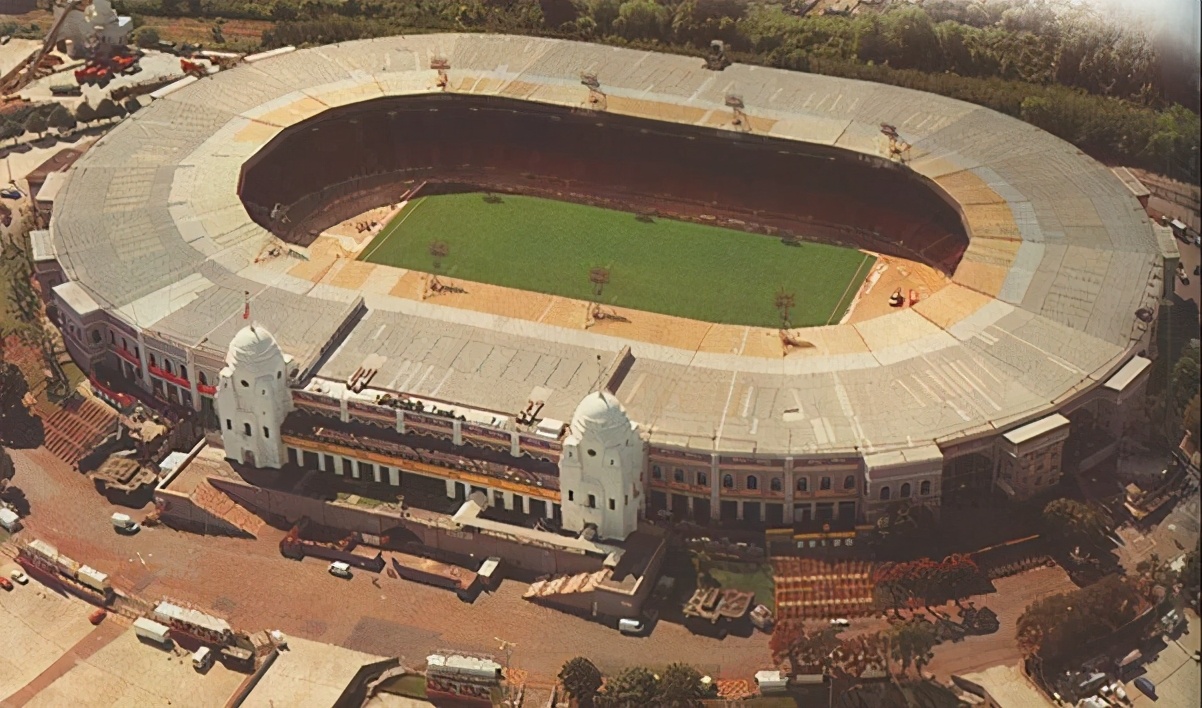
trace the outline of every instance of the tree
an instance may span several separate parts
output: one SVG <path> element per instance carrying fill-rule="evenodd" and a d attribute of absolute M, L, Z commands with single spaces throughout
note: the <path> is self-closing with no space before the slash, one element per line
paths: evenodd
<path fill-rule="evenodd" d="M 51 112 L 47 119 L 48 126 L 54 128 L 61 134 L 70 130 L 76 127 L 77 122 L 70 111 L 63 105 L 59 103 Z"/>
<path fill-rule="evenodd" d="M 558 676 L 568 694 L 583 708 L 588 708 L 593 705 L 602 684 L 602 677 L 600 672 L 591 661 L 583 657 L 575 657 L 564 664 Z"/>
<path fill-rule="evenodd" d="M 1202 443 L 1202 411 L 1200 411 L 1200 403 L 1202 403 L 1202 396 L 1196 394 L 1190 400 L 1185 409 L 1182 416 L 1182 427 L 1183 431 L 1191 434 L 1193 439 L 1196 444 Z"/>
<path fill-rule="evenodd" d="M 1051 534 L 1075 545 L 1087 544 L 1096 546 L 1103 543 L 1112 525 L 1110 518 L 1102 511 L 1092 506 L 1070 499 L 1057 499 L 1046 505 L 1043 511 L 1043 521 Z"/>
<path fill-rule="evenodd" d="M 1202 536 L 1196 543 L 1195 548 L 1186 556 L 1184 566 L 1181 571 L 1180 580 L 1187 594 L 1192 596 L 1198 593 L 1200 585 L 1202 585 L 1202 566 L 1200 566 L 1200 556 L 1202 556 Z"/>
<path fill-rule="evenodd" d="M 121 116 L 121 111 L 114 101 L 106 97 L 99 102 L 95 109 L 95 113 L 98 120 L 109 120 Z"/>
<path fill-rule="evenodd" d="M 669 23 L 669 10 L 653 0 L 628 0 L 620 5 L 617 18 L 613 24 L 615 32 L 627 39 L 663 40 Z"/>
<path fill-rule="evenodd" d="M 662 706 L 666 708 L 693 708 L 701 705 L 701 700 L 705 695 L 705 691 L 702 681 L 702 674 L 695 668 L 689 665 L 680 663 L 672 663 L 664 671 L 660 678 L 655 705 Z"/>
<path fill-rule="evenodd" d="M 6 449 L 0 446 L 0 488 L 3 488 L 4 485 L 15 476 L 15 466 L 11 457 Z"/>
<path fill-rule="evenodd" d="M 80 103 L 76 109 L 75 116 L 76 120 L 80 123 L 85 124 L 91 123 L 97 119 L 96 110 L 86 101 Z"/>
<path fill-rule="evenodd" d="M 132 114 L 138 111 L 142 106 L 136 97 L 128 97 L 121 105 L 127 114 Z"/>
<path fill-rule="evenodd" d="M 24 134 L 26 130 L 23 124 L 15 121 L 5 121 L 0 127 L 0 139 L 8 139 L 10 138 L 15 140 Z"/>
<path fill-rule="evenodd" d="M 1017 638 L 1019 646 L 1027 656 L 1038 655 L 1047 662 L 1055 663 L 1074 659 L 1076 654 L 1090 642 L 1106 636 L 1135 617 L 1142 605 L 1135 589 L 1122 575 L 1109 575 L 1093 585 L 1080 589 L 1039 599 L 1030 605 L 1018 619 Z"/>
<path fill-rule="evenodd" d="M 27 117 L 24 127 L 26 132 L 35 133 L 41 138 L 44 134 L 48 127 L 45 117 L 39 112 L 33 112 Z"/>
<path fill-rule="evenodd" d="M 658 682 L 654 674 L 648 669 L 641 667 L 630 667 L 605 683 L 605 687 L 597 697 L 597 704 L 603 708 L 631 708 L 655 705 L 658 687 Z"/>
<path fill-rule="evenodd" d="M 775 624 L 769 646 L 775 661 L 780 662 L 787 657 L 791 665 L 791 670 L 795 673 L 804 668 L 818 668 L 824 670 L 829 666 L 831 653 L 841 645 L 835 628 L 827 627 L 818 632 L 807 634 L 801 621 L 797 620 L 782 620 Z"/>
<path fill-rule="evenodd" d="M 889 646 L 890 656 L 901 664 L 903 675 L 907 672 L 912 663 L 921 676 L 922 667 L 933 658 L 933 649 L 938 643 L 933 623 L 912 618 L 910 621 L 894 624 L 885 633 Z"/>
<path fill-rule="evenodd" d="M 137 46 L 144 48 L 156 48 L 161 40 L 158 31 L 152 27 L 143 27 L 138 29 L 135 39 Z"/>

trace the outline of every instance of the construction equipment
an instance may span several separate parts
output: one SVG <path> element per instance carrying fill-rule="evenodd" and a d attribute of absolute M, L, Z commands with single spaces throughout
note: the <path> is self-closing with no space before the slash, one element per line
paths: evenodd
<path fill-rule="evenodd" d="M 908 161 L 911 147 L 909 143 L 901 139 L 895 126 L 883 123 L 880 126 L 881 133 L 888 138 L 888 154 L 891 159 L 896 159 L 902 162 Z"/>
<path fill-rule="evenodd" d="M 451 66 L 449 60 L 443 57 L 432 57 L 430 63 L 430 68 L 437 71 L 436 87 L 442 90 L 446 90 L 449 82 L 448 72 Z"/>
<path fill-rule="evenodd" d="M 202 78 L 208 75 L 208 68 L 203 64 L 198 62 L 194 62 L 188 59 L 181 59 L 180 62 L 181 69 L 186 75 L 198 78 Z"/>
<path fill-rule="evenodd" d="M 74 75 L 78 84 L 83 85 L 95 84 L 101 87 L 106 86 L 112 78 L 118 75 L 134 73 L 141 70 L 137 65 L 141 54 L 132 52 L 123 47 L 113 48 L 112 53 L 98 52 L 86 62 L 84 67 L 75 71 Z"/>
<path fill-rule="evenodd" d="M 731 64 L 730 60 L 726 57 L 725 44 L 720 40 L 713 40 L 710 44 L 710 50 L 706 58 L 705 68 L 714 71 L 721 71 Z"/>

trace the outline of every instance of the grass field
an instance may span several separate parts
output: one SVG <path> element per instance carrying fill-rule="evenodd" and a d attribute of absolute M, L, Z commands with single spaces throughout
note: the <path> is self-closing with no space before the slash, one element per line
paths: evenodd
<path fill-rule="evenodd" d="M 426 272 L 436 272 L 429 245 L 437 240 L 447 245 L 447 255 L 441 259 L 440 274 L 453 278 L 586 300 L 594 299 L 590 269 L 608 267 L 610 279 L 599 300 L 604 304 L 718 323 L 778 327 L 781 321 L 773 296 L 782 289 L 793 294 L 796 303 L 789 316 L 794 327 L 829 324 L 840 319 L 873 266 L 874 258 L 855 250 L 820 244 L 785 245 L 778 239 L 705 225 L 662 219 L 639 221 L 634 214 L 545 199 L 505 195 L 492 204 L 480 192 L 419 198 L 407 206 L 365 249 L 360 260 Z"/>

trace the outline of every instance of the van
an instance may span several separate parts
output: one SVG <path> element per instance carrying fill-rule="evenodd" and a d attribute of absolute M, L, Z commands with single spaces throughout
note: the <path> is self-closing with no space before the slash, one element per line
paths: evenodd
<path fill-rule="evenodd" d="M 129 515 L 121 513 L 114 513 L 111 517 L 111 522 L 113 526 L 118 532 L 135 533 L 141 528 Z"/>
<path fill-rule="evenodd" d="M 342 578 L 350 579 L 352 576 L 350 567 L 346 562 L 336 561 L 330 564 L 328 571 L 332 575 Z"/>
<path fill-rule="evenodd" d="M 201 647 L 192 655 L 192 664 L 195 670 L 203 672 L 208 669 L 212 662 L 212 652 L 210 648 L 206 647 Z"/>
<path fill-rule="evenodd" d="M 637 619 L 625 618 L 627 619 L 619 619 L 618 628 L 621 633 L 632 636 L 637 636 L 643 634 L 645 630 L 645 625 L 641 620 Z"/>

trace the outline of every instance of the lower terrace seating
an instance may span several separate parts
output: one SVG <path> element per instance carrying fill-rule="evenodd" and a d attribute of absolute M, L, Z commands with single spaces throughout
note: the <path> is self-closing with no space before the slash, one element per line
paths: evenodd
<path fill-rule="evenodd" d="M 335 185 L 349 192 L 394 176 L 397 183 L 465 174 L 507 183 L 520 190 L 523 184 L 557 182 L 573 192 L 621 195 L 624 202 L 642 208 L 665 204 L 689 204 L 710 215 L 792 223 L 803 236 L 809 223 L 845 225 L 879 238 L 864 246 L 906 258 L 921 258 L 945 270 L 955 266 L 967 240 L 957 213 L 926 185 L 900 171 L 879 168 L 827 148 L 754 136 L 734 138 L 728 131 L 662 124 L 616 115 L 603 116 L 503 99 L 437 95 L 420 97 L 380 99 L 333 110 L 285 131 L 244 166 L 242 197 L 252 215 L 265 227 L 279 231 L 284 225 L 265 217 L 277 203 L 303 212 L 332 196 Z"/>
<path fill-rule="evenodd" d="M 874 609 L 872 572 L 874 564 L 868 561 L 854 560 L 838 560 L 830 561 L 808 558 L 773 558 L 777 619 L 813 619 L 846 618 L 870 615 Z"/>

